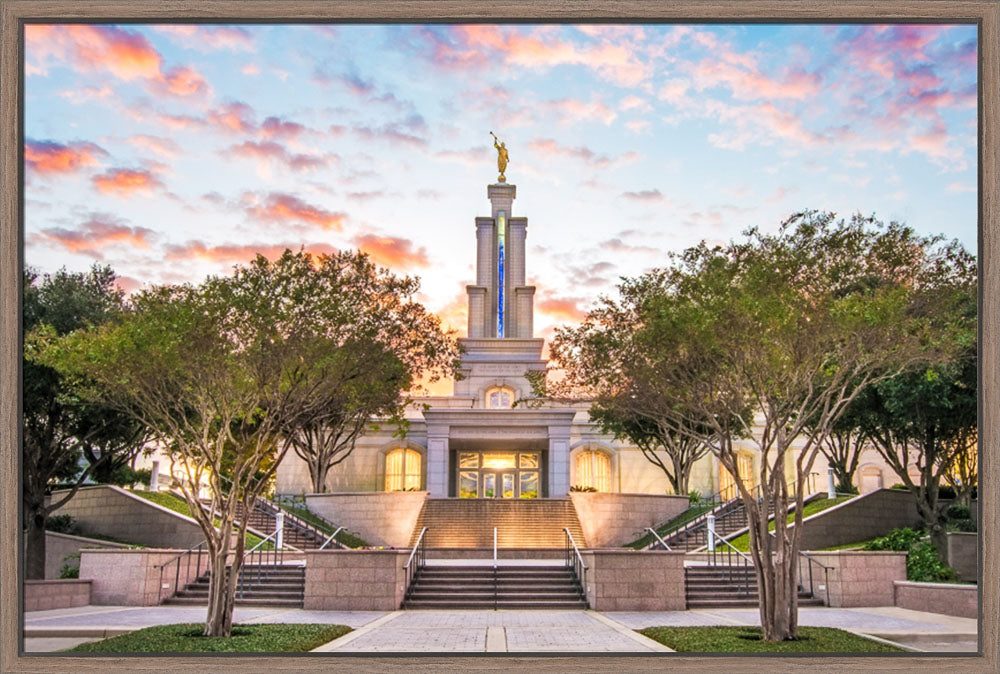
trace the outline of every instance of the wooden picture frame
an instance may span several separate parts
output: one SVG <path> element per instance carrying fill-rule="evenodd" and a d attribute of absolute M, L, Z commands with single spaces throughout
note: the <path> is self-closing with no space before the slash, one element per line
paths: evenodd
<path fill-rule="evenodd" d="M 595 671 L 679 668 L 684 671 L 748 671 L 778 668 L 785 671 L 880 670 L 938 671 L 958 667 L 971 671 L 1000 670 L 1000 583 L 998 506 L 1000 502 L 1000 390 L 997 335 L 1000 301 L 1000 277 L 997 273 L 1000 224 L 1000 4 L 986 0 L 957 1 L 911 0 L 812 2 L 797 0 L 680 0 L 676 2 L 527 0 L 486 3 L 468 0 L 358 2 L 281 0 L 247 2 L 235 0 L 163 0 L 156 2 L 45 0 L 10 0 L 2 3 L 2 54 L 0 58 L 2 127 L 2 227 L 0 233 L 0 304 L 3 318 L 0 330 L 0 512 L 0 670 L 5 671 L 178 671 L 210 668 L 217 671 L 321 671 L 336 667 L 380 672 L 398 668 L 444 671 L 525 668 L 534 671 Z M 444 656 L 384 657 L 244 656 L 94 657 L 27 656 L 20 654 L 22 613 L 20 553 L 16 543 L 20 526 L 19 470 L 20 404 L 20 285 L 23 260 L 23 226 L 19 195 L 22 187 L 23 22 L 116 21 L 144 22 L 182 18 L 214 22 L 283 20 L 304 22 L 314 20 L 384 22 L 526 20 L 564 22 L 573 20 L 687 22 L 779 21 L 786 22 L 924 22 L 975 21 L 979 27 L 979 186 L 980 340 L 981 376 L 980 419 L 981 460 L 979 493 L 981 533 L 980 634 L 981 652 L 977 655 L 822 656 L 749 658 L 745 656 L 596 656 L 504 657 Z"/>

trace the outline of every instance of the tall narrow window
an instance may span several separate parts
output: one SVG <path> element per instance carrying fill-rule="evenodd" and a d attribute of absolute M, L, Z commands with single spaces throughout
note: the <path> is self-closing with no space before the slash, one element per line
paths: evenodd
<path fill-rule="evenodd" d="M 504 338 L 504 307 L 505 299 L 504 295 L 505 279 L 504 267 L 505 263 L 505 240 L 506 218 L 504 211 L 499 211 L 497 219 L 498 267 L 497 292 L 497 338 Z"/>
<path fill-rule="evenodd" d="M 577 485 L 581 487 L 591 487 L 600 492 L 611 492 L 611 465 L 609 456 L 603 452 L 592 450 L 580 452 L 576 460 L 576 471 Z"/>
<path fill-rule="evenodd" d="M 421 454 L 415 450 L 401 448 L 390 451 L 386 454 L 385 491 L 419 490 L 421 485 Z"/>

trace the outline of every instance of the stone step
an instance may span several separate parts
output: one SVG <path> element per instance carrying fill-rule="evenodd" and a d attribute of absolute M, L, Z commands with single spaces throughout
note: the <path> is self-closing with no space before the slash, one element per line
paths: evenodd
<path fill-rule="evenodd" d="M 241 599 L 237 598 L 234 603 L 238 606 L 281 607 L 302 608 L 303 603 L 303 599 L 267 599 L 245 598 Z M 197 597 L 171 597 L 163 601 L 163 604 L 178 605 L 207 606 L 207 597 L 203 598 Z"/>

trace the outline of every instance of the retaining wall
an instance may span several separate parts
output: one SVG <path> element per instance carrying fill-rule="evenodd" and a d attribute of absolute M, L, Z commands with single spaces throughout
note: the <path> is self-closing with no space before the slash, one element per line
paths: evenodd
<path fill-rule="evenodd" d="M 73 498 L 57 510 L 55 514 L 69 514 L 76 520 L 84 534 L 91 533 L 113 537 L 117 539 L 151 547 L 187 549 L 203 540 L 204 536 L 195 520 L 151 502 L 113 485 L 97 485 L 80 488 Z M 52 498 L 60 498 L 57 491 Z"/>
<path fill-rule="evenodd" d="M 24 580 L 24 611 L 26 612 L 83 606 L 89 605 L 91 601 L 91 581 L 76 579 L 58 579 L 54 580 Z"/>
<path fill-rule="evenodd" d="M 801 550 L 828 547 L 865 540 L 884 535 L 894 528 L 911 527 L 920 523 L 921 519 L 917 511 L 914 498 L 909 491 L 881 489 L 844 502 L 804 519 L 802 523 Z"/>
<path fill-rule="evenodd" d="M 306 570 L 304 610 L 364 610 L 393 611 L 399 609 L 406 591 L 406 572 L 403 568 L 410 554 L 407 550 L 326 550 L 322 551 L 306 551 Z"/>
<path fill-rule="evenodd" d="M 168 565 L 161 576 L 161 566 L 180 554 L 184 550 L 162 549 L 119 550 L 86 550 L 81 550 L 80 579 L 92 581 L 91 602 L 97 605 L 154 606 L 163 598 L 171 596 L 175 590 L 175 580 L 181 588 L 199 575 L 194 561 L 180 565 Z M 201 572 L 208 569 L 208 557 L 204 553 L 201 558 Z"/>
<path fill-rule="evenodd" d="M 894 582 L 894 592 L 895 606 L 913 610 L 970 618 L 978 618 L 978 587 L 972 585 L 912 582 L 903 580 Z"/>
<path fill-rule="evenodd" d="M 121 549 L 128 547 L 123 544 L 80 536 L 46 531 L 46 542 L 45 579 L 58 579 L 62 568 L 68 556 L 79 552 L 84 548 Z"/>
<path fill-rule="evenodd" d="M 906 553 L 890 551 L 812 551 L 807 554 L 821 564 L 831 568 L 826 573 L 818 565 L 813 565 L 813 580 L 817 595 L 826 598 L 826 591 L 820 587 L 826 584 L 828 576 L 829 592 L 829 607 L 895 606 L 894 582 L 906 579 Z M 806 578 L 809 565 L 803 562 L 800 566 L 800 578 Z"/>
<path fill-rule="evenodd" d="M 977 582 L 979 566 L 978 543 L 978 534 L 969 532 L 949 532 L 947 536 L 947 553 L 948 565 L 958 573 L 960 579 L 964 581 Z"/>
<path fill-rule="evenodd" d="M 408 546 L 420 512 L 428 495 L 426 491 L 375 492 L 312 494 L 306 495 L 306 503 L 309 510 L 321 516 L 337 526 L 344 526 L 349 532 L 355 532 L 370 544 L 402 548 Z"/>
<path fill-rule="evenodd" d="M 586 594 L 591 609 L 601 611 L 670 611 L 686 609 L 684 562 L 684 552 L 656 551 L 623 551 L 619 549 L 598 549 L 581 552 L 586 567 Z"/>
<path fill-rule="evenodd" d="M 574 492 L 570 492 L 569 496 L 577 513 L 588 546 L 595 548 L 621 546 L 642 536 L 646 527 L 655 527 L 675 517 L 688 508 L 690 503 L 689 496 L 670 495 Z"/>

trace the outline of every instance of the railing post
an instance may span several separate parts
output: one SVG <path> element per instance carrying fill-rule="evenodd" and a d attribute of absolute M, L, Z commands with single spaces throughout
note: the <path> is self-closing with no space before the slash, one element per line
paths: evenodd
<path fill-rule="evenodd" d="M 275 525 L 277 534 L 276 537 L 276 547 L 281 548 L 283 544 L 284 511 L 279 511 L 276 515 L 276 520 Z"/>
<path fill-rule="evenodd" d="M 834 499 L 836 495 L 834 472 L 834 468 L 832 466 L 827 469 L 828 482 L 827 487 L 827 495 L 829 499 Z"/>
<path fill-rule="evenodd" d="M 715 516 L 711 514 L 706 515 L 707 531 L 707 547 L 709 552 L 715 552 Z"/>

